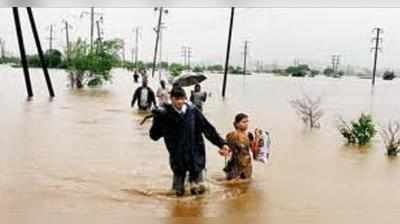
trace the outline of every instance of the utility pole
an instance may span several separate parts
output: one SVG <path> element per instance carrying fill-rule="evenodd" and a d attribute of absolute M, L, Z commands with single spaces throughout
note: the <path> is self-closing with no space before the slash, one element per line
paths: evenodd
<path fill-rule="evenodd" d="M 249 41 L 247 40 L 245 40 L 244 43 L 244 50 L 243 55 L 244 55 L 243 70 L 243 75 L 246 75 L 246 69 L 247 63 L 246 59 L 247 61 L 248 49 L 248 45 Z"/>
<path fill-rule="evenodd" d="M 125 42 L 126 41 L 122 40 L 122 58 L 124 63 L 126 61 L 125 54 Z"/>
<path fill-rule="evenodd" d="M 93 48 L 94 38 L 94 7 L 91 7 L 90 14 L 90 50 L 92 53 Z"/>
<path fill-rule="evenodd" d="M 28 65 L 27 60 L 24 42 L 20 19 L 18 8 L 19 7 L 13 7 L 12 9 L 16 31 L 18 43 L 20 54 L 21 62 L 23 70 L 26 87 L 28 98 L 29 100 L 32 96 L 33 98 L 33 93 Z"/>
<path fill-rule="evenodd" d="M 187 64 L 187 50 L 186 52 L 187 47 L 184 46 L 181 48 L 182 52 L 182 57 L 184 58 L 184 62 L 183 65 L 186 66 Z"/>
<path fill-rule="evenodd" d="M 95 16 L 100 16 L 100 20 L 103 20 L 103 13 L 99 13 L 95 12 L 95 8 L 93 7 L 91 7 L 90 10 L 90 12 L 85 11 L 81 13 L 80 18 L 83 18 L 83 16 L 88 15 L 90 15 L 90 49 L 91 53 L 93 49 L 94 37 L 94 30 Z"/>
<path fill-rule="evenodd" d="M 134 53 L 132 50 L 132 55 L 135 54 L 135 62 L 134 60 L 136 71 L 138 70 L 138 62 L 139 46 L 139 41 L 140 31 L 140 27 L 135 27 L 133 31 L 134 33 L 135 31 L 135 44 Z M 133 59 L 132 60 L 133 62 Z"/>
<path fill-rule="evenodd" d="M 98 20 L 96 20 L 97 34 L 97 39 L 98 41 L 102 41 L 102 39 L 101 32 L 102 34 L 100 26 L 100 21 Z"/>
<path fill-rule="evenodd" d="M 295 58 L 294 61 L 294 66 L 298 66 L 300 63 L 298 58 Z"/>
<path fill-rule="evenodd" d="M 182 55 L 184 58 L 184 66 L 188 66 L 189 71 L 191 67 L 191 65 L 190 60 L 192 56 L 192 52 L 191 47 L 183 46 L 182 49 Z"/>
<path fill-rule="evenodd" d="M 235 8 L 233 6 L 231 9 L 230 22 L 229 29 L 227 46 L 225 63 L 224 74 L 222 91 L 222 95 L 223 99 L 225 96 L 226 90 L 227 74 L 228 76 L 229 60 L 230 56 L 231 40 L 233 27 L 234 13 Z"/>
<path fill-rule="evenodd" d="M 100 21 L 98 20 L 96 20 L 97 34 L 97 43 L 98 41 L 97 45 L 98 43 L 96 50 L 97 52 L 101 52 L 102 48 L 102 38 L 101 34 Z"/>
<path fill-rule="evenodd" d="M 160 27 L 159 36 L 159 78 L 161 81 L 162 71 L 162 39 L 163 35 L 162 34 L 162 30 L 166 28 L 166 27 L 163 22 Z"/>
<path fill-rule="evenodd" d="M 1 57 L 0 58 L 3 59 L 5 58 L 5 42 L 1 37 L 0 39 L 0 49 Z"/>
<path fill-rule="evenodd" d="M 382 41 L 382 38 L 380 36 L 381 32 L 382 34 L 383 32 L 382 28 L 378 27 L 377 27 L 373 29 L 373 32 L 376 32 L 376 37 L 373 38 L 372 41 L 375 42 L 375 46 L 372 49 L 373 52 L 374 50 L 374 60 L 373 69 L 372 86 L 376 85 L 375 84 L 376 72 L 377 61 L 378 55 L 378 51 L 381 50 L 383 50 L 379 47 L 379 43 L 383 42 Z"/>
<path fill-rule="evenodd" d="M 191 68 L 191 60 L 190 60 L 192 56 L 192 54 L 191 47 L 188 47 L 187 50 L 187 54 L 188 66 L 188 70 L 192 69 Z"/>
<path fill-rule="evenodd" d="M 154 73 L 155 73 L 157 59 L 159 43 L 161 26 L 162 22 L 162 15 L 165 14 L 163 13 L 168 14 L 168 10 L 163 8 L 164 7 L 158 7 L 154 8 L 154 10 L 159 12 L 159 14 L 157 28 L 154 29 L 154 30 L 156 33 L 156 39 L 155 44 L 153 61 L 152 72 L 152 77 L 154 77 Z"/>
<path fill-rule="evenodd" d="M 338 72 L 338 68 L 340 63 L 340 59 L 341 55 L 332 55 L 331 58 L 332 69 L 334 73 Z"/>
<path fill-rule="evenodd" d="M 63 22 L 65 26 L 64 28 L 66 36 L 66 49 L 67 47 L 66 52 L 67 59 L 69 62 L 70 56 L 70 51 L 71 51 L 70 47 L 69 30 L 69 29 L 73 27 L 69 24 L 67 20 L 63 20 Z"/>
<path fill-rule="evenodd" d="M 31 8 L 32 7 L 27 7 L 27 11 L 32 31 L 38 53 L 39 58 L 41 63 L 43 72 L 44 74 L 50 97 L 54 97 L 55 96 L 50 77 L 47 67 L 47 63 L 45 59 L 45 56 L 42 49 L 38 32 L 37 31 L 36 24 L 34 18 L 33 12 Z M 49 40 L 52 41 L 52 39 Z M 50 50 L 52 49 L 51 47 Z"/>
<path fill-rule="evenodd" d="M 52 50 L 53 48 L 53 40 L 55 39 L 53 34 L 54 30 L 54 26 L 53 24 L 49 24 L 51 25 L 48 27 L 50 34 L 49 32 L 49 37 L 47 38 L 49 41 L 49 50 Z"/>

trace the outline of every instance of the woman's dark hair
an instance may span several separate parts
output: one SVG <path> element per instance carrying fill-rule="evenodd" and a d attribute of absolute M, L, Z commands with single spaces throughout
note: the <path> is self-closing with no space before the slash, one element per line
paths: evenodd
<path fill-rule="evenodd" d="M 180 98 L 186 98 L 186 94 L 185 90 L 181 87 L 176 85 L 177 86 L 174 86 L 170 93 L 171 97 Z"/>
<path fill-rule="evenodd" d="M 235 129 L 237 128 L 237 124 L 243 120 L 244 119 L 248 118 L 248 115 L 243 113 L 240 113 L 236 115 L 234 121 L 233 126 L 234 124 Z"/>

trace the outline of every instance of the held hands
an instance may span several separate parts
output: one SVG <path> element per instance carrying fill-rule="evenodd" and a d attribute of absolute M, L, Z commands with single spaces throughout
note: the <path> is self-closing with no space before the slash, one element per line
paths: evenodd
<path fill-rule="evenodd" d="M 230 149 L 228 145 L 224 145 L 218 152 L 221 156 L 227 157 L 230 153 L 231 150 Z"/>

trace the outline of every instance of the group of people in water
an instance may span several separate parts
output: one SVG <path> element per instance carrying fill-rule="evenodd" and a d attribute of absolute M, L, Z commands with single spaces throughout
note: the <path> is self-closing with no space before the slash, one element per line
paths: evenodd
<path fill-rule="evenodd" d="M 172 188 L 177 197 L 185 195 L 185 180 L 188 179 L 190 192 L 193 195 L 200 195 L 207 191 L 204 181 L 203 171 L 206 167 L 206 159 L 205 144 L 203 136 L 214 145 L 219 148 L 219 154 L 224 157 L 229 159 L 223 170 L 225 172 L 227 180 L 244 179 L 249 179 L 252 175 L 252 154 L 255 159 L 262 146 L 261 135 L 262 130 L 256 130 L 254 135 L 248 131 L 249 121 L 249 116 L 241 112 L 235 116 L 233 124 L 234 130 L 228 133 L 224 139 L 215 128 L 202 113 L 203 108 L 203 104 L 206 100 L 207 94 L 201 91 L 201 86 L 197 83 L 191 94 L 189 103 L 184 88 L 178 85 L 173 85 L 171 90 L 167 89 L 165 81 L 161 81 L 159 88 L 155 94 L 148 85 L 147 79 L 143 78 L 141 86 L 137 88 L 133 95 L 131 105 L 133 107 L 137 101 L 139 110 L 149 110 L 153 107 L 152 113 L 153 121 L 149 133 L 151 139 L 156 141 L 162 138 L 168 151 L 170 167 L 173 173 Z M 156 103 L 157 96 L 159 103 Z"/>
<path fill-rule="evenodd" d="M 148 86 L 148 79 L 146 75 L 142 75 L 142 85 L 137 88 L 134 93 L 131 102 L 131 107 L 133 107 L 137 104 L 138 109 L 143 112 L 149 112 L 152 108 L 156 108 L 164 105 L 170 102 L 170 90 L 167 86 L 166 80 L 160 80 L 160 86 L 155 93 L 152 88 Z M 203 105 L 207 99 L 207 93 L 202 91 L 200 84 L 196 84 L 193 91 L 191 91 L 190 102 L 195 105 L 198 109 L 202 111 Z M 134 78 L 136 84 L 139 81 Z M 137 74 L 135 72 L 134 76 L 135 78 Z"/>

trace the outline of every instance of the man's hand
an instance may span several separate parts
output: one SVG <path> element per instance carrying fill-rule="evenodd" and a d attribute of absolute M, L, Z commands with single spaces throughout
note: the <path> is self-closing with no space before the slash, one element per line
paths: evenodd
<path fill-rule="evenodd" d="M 225 145 L 218 151 L 221 156 L 227 157 L 229 155 L 230 151 L 230 149 L 228 145 Z"/>

